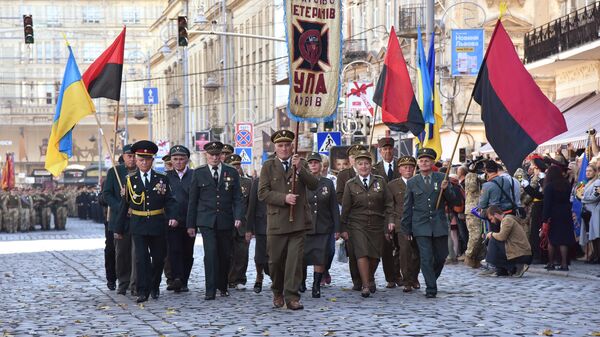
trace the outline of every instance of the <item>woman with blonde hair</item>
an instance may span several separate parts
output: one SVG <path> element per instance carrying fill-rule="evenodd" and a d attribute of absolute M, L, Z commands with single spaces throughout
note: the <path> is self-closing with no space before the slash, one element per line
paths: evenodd
<path fill-rule="evenodd" d="M 588 257 L 587 263 L 600 263 L 600 181 L 598 178 L 598 169 L 594 164 L 590 163 L 586 169 L 586 176 L 587 182 L 584 187 L 582 201 L 583 205 L 582 214 L 583 224 L 579 243 L 583 246 L 590 242 L 593 250 L 593 255 Z"/>

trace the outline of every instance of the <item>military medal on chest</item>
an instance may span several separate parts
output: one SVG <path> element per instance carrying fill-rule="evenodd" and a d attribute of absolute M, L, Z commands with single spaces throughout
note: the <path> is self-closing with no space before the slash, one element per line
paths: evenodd
<path fill-rule="evenodd" d="M 224 172 L 224 177 L 225 189 L 227 192 L 230 188 L 233 180 L 233 178 L 228 175 L 227 172 Z"/>
<path fill-rule="evenodd" d="M 326 187 L 328 186 L 324 186 L 322 190 L 322 194 L 323 196 L 327 196 L 329 192 L 328 188 Z"/>
<path fill-rule="evenodd" d="M 380 184 L 379 181 L 376 181 L 374 185 L 374 188 L 376 192 L 382 191 L 380 190 L 382 189 Z"/>
<path fill-rule="evenodd" d="M 162 179 L 154 186 L 153 190 L 158 192 L 156 193 L 159 194 L 163 195 L 166 193 L 167 187 L 166 183 L 164 183 Z"/>

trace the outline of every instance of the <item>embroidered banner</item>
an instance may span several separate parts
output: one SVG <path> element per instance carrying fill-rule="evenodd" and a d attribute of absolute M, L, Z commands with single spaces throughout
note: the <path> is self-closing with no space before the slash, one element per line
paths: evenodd
<path fill-rule="evenodd" d="M 286 36 L 288 49 L 290 89 L 288 107 L 288 113 L 292 119 L 302 122 L 316 122 L 334 120 L 337 111 L 341 86 L 340 76 L 342 57 L 342 0 L 285 0 L 285 6 Z"/>

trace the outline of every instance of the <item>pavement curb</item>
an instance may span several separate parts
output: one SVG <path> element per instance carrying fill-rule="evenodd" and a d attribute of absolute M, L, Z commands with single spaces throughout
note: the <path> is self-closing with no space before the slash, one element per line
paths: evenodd
<path fill-rule="evenodd" d="M 566 272 L 558 271 L 549 271 L 543 268 L 537 267 L 530 267 L 528 272 L 538 274 L 555 276 L 562 277 L 569 277 L 573 278 L 591 280 L 596 281 L 600 281 L 600 277 L 571 271 Z"/>

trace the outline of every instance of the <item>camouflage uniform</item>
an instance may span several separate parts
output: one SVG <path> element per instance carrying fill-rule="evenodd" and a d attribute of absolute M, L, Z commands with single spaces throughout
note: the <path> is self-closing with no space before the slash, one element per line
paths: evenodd
<path fill-rule="evenodd" d="M 470 171 L 465 178 L 465 205 L 466 225 L 468 230 L 469 236 L 467 247 L 465 254 L 465 264 L 475 268 L 478 267 L 482 252 L 482 238 L 481 236 L 482 232 L 481 228 L 482 224 L 481 220 L 475 216 L 471 214 L 471 209 L 478 206 L 479 198 L 481 191 L 480 185 L 477 174 Z"/>
<path fill-rule="evenodd" d="M 523 228 L 528 238 L 530 233 L 531 211 L 531 205 L 533 201 L 533 197 L 526 193 L 523 187 L 520 185 L 520 194 L 521 204 L 526 210 L 526 217 L 523 221 L 519 221 L 524 228 Z M 527 176 L 522 168 L 520 168 L 515 171 L 514 177 L 520 182 L 527 177 Z M 536 189 L 539 184 L 539 178 L 536 176 L 532 181 L 533 184 L 535 180 Z"/>
<path fill-rule="evenodd" d="M 68 212 L 68 216 L 71 217 L 76 217 L 77 215 L 77 208 L 76 197 L 77 193 L 76 192 L 73 188 L 69 188 L 66 192 L 66 193 L 68 200 L 67 204 Z"/>
<path fill-rule="evenodd" d="M 41 194 L 40 190 L 36 190 L 32 196 L 33 203 L 32 216 L 32 224 L 35 228 L 35 225 L 39 225 L 44 229 L 42 225 L 41 212 L 42 214 L 42 204 L 44 199 Z"/>
<path fill-rule="evenodd" d="M 57 230 L 66 230 L 66 223 L 68 212 L 67 205 L 68 199 L 64 192 L 60 191 L 56 193 L 52 199 L 53 211 L 55 226 L 54 228 Z"/>
<path fill-rule="evenodd" d="M 41 215 L 40 220 L 41 218 L 42 229 L 47 230 L 49 230 L 51 221 L 52 211 L 50 206 L 51 202 L 51 198 L 50 192 L 47 193 L 45 192 L 40 195 L 41 197 Z"/>
<path fill-rule="evenodd" d="M 20 231 L 25 232 L 31 230 L 31 213 L 30 209 L 32 202 L 31 198 L 26 192 L 22 192 L 20 197 L 21 201 L 20 218 Z"/>
<path fill-rule="evenodd" d="M 13 193 L 8 194 L 10 195 L 5 196 L 3 204 L 6 211 L 4 213 L 4 219 L 5 227 L 9 233 L 16 233 L 19 228 L 19 223 L 20 219 L 19 215 L 21 207 L 21 201 L 19 196 Z"/>

